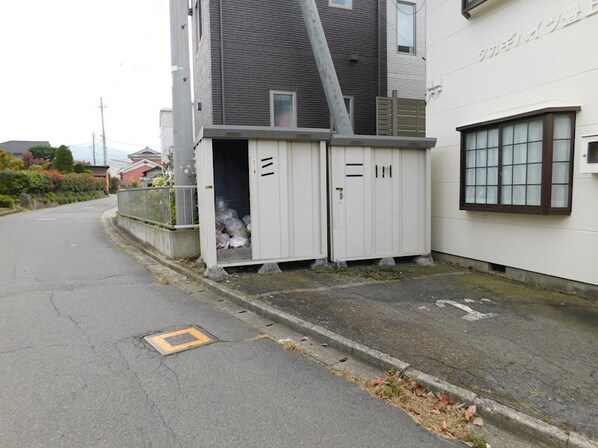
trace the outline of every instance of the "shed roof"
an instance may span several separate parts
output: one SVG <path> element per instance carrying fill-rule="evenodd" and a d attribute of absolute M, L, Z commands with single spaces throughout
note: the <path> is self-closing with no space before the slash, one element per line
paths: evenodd
<path fill-rule="evenodd" d="M 400 148 L 429 149 L 436 145 L 436 138 L 363 135 L 352 135 L 348 136 L 335 134 L 331 134 L 329 129 L 313 128 L 281 128 L 254 126 L 214 125 L 212 126 L 204 126 L 200 131 L 195 143 L 196 145 L 204 138 L 229 139 L 252 139 L 275 140 L 306 141 L 312 141 L 316 140 L 329 142 L 334 146 L 358 146 Z"/>

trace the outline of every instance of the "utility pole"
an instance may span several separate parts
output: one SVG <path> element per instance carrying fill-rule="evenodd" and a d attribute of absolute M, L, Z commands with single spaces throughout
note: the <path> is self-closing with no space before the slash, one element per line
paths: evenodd
<path fill-rule="evenodd" d="M 92 154 L 93 164 L 95 167 L 96 163 L 96 156 L 95 137 L 95 133 L 96 132 L 92 133 Z"/>
<path fill-rule="evenodd" d="M 188 28 L 188 19 L 189 11 L 188 0 L 170 0 L 171 65 L 172 79 L 173 138 L 173 158 L 175 186 L 194 185 L 194 180 L 192 174 L 194 170 L 193 149 L 192 112 L 190 77 L 189 37 Z M 184 204 L 184 191 L 177 190 L 175 199 L 176 209 L 176 223 L 190 222 L 193 210 L 192 204 Z"/>
<path fill-rule="evenodd" d="M 102 129 L 102 140 L 103 154 L 103 158 L 104 166 L 108 165 L 107 164 L 107 156 L 106 139 L 105 135 L 104 118 L 104 109 L 103 100 L 101 96 L 100 98 L 101 119 Z"/>

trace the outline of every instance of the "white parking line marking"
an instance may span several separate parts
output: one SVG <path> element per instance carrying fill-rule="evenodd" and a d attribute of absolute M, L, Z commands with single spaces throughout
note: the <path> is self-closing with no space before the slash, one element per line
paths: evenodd
<path fill-rule="evenodd" d="M 441 308 L 445 308 L 447 304 L 462 310 L 468 313 L 461 317 L 461 318 L 468 321 L 474 321 L 496 317 L 497 315 L 493 313 L 482 313 L 474 310 L 470 307 L 452 300 L 437 300 L 436 305 Z"/>
<path fill-rule="evenodd" d="M 36 219 L 36 221 L 53 221 L 57 219 L 55 218 L 40 218 Z"/>

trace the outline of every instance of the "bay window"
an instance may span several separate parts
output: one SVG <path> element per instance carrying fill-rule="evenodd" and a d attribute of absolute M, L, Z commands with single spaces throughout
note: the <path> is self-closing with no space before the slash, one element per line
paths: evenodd
<path fill-rule="evenodd" d="M 461 168 L 460 209 L 465 210 L 476 210 L 540 214 L 570 214 L 571 208 L 575 116 L 575 110 L 552 109 L 503 120 L 465 126 L 457 129 L 461 134 Z"/>

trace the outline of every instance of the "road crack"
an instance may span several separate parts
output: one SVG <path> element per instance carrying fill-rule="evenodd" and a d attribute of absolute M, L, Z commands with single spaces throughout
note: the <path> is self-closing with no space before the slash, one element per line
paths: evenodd
<path fill-rule="evenodd" d="M 118 343 L 124 341 L 121 340 L 114 343 L 113 346 L 116 351 L 126 364 L 126 372 L 130 373 L 141 390 L 149 406 L 150 411 L 160 420 L 162 424 L 170 434 L 180 448 L 183 448 L 184 445 L 182 444 L 173 428 L 168 423 L 165 417 L 157 404 L 151 397 L 149 393 L 144 386 L 142 381 L 137 372 L 131 368 L 131 365 L 127 358 L 118 346 Z M 178 376 L 168 366 L 164 366 L 173 372 L 178 384 Z"/>

